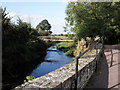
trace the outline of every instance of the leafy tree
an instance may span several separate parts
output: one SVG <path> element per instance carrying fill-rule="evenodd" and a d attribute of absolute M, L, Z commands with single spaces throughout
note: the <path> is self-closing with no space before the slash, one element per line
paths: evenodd
<path fill-rule="evenodd" d="M 51 27 L 51 26 L 48 21 L 48 20 L 45 19 L 43 20 L 37 25 L 36 29 L 46 31 L 44 30 L 50 31 Z"/>
<path fill-rule="evenodd" d="M 38 34 L 34 28 L 32 28 L 30 24 L 26 22 L 23 22 L 19 17 L 17 21 L 18 21 L 17 24 L 15 24 L 11 22 L 11 18 L 7 17 L 7 13 L 5 12 L 6 8 L 3 8 L 1 14 L 2 12 L 2 72 L 3 78 L 2 80 L 3 88 L 6 87 L 10 88 L 16 81 L 27 73 L 27 74 L 31 72 L 31 70 L 35 67 L 31 68 L 34 63 L 36 63 L 38 58 L 41 60 L 43 60 L 44 56 L 46 55 L 46 51 L 47 47 L 44 41 L 42 41 L 37 38 Z M 29 66 L 30 65 L 32 66 Z"/>
<path fill-rule="evenodd" d="M 100 36 L 104 36 L 105 40 L 112 43 L 118 43 L 120 41 L 119 36 L 120 38 L 120 26 L 119 22 L 120 18 L 119 12 L 120 14 L 120 2 L 109 2 L 105 3 L 101 2 L 102 3 L 94 2 L 70 2 L 67 7 L 66 11 L 67 17 L 65 18 L 67 22 L 66 25 L 66 27 L 63 27 L 67 30 L 65 31 L 69 30 L 73 32 L 75 32 L 77 39 L 88 37 L 92 37 L 93 38 L 97 36 L 102 37 Z M 114 42 L 111 42 L 111 40 L 114 40 Z M 112 13 L 111 11 L 112 9 Z"/>

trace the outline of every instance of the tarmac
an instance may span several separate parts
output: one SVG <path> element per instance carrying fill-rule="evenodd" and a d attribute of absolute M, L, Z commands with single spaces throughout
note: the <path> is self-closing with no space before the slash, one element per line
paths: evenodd
<path fill-rule="evenodd" d="M 111 48 L 106 48 L 104 51 L 104 53 L 98 65 L 97 73 L 96 71 L 88 82 L 85 88 L 91 89 L 89 88 L 95 89 L 96 89 L 96 90 L 100 88 L 100 89 L 115 90 L 120 90 L 120 50 L 116 49 L 111 49 L 113 48 L 109 49 Z"/>

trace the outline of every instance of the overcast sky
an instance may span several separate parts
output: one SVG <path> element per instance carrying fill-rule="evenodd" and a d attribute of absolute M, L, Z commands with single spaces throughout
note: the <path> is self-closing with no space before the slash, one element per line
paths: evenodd
<path fill-rule="evenodd" d="M 54 34 L 58 34 L 65 33 L 63 27 L 64 25 L 65 27 L 65 19 L 66 15 L 65 12 L 68 0 L 61 0 L 63 1 L 55 2 L 3 2 L 1 3 L 2 7 L 6 7 L 7 8 L 6 12 L 9 12 L 9 16 L 14 18 L 11 19 L 13 20 L 11 21 L 16 22 L 16 20 L 18 17 L 19 16 L 22 20 L 26 22 L 30 22 L 31 23 L 33 27 L 37 27 L 35 26 L 40 22 L 45 19 L 47 19 L 49 23 L 50 23 L 52 27 L 51 29 L 53 33 Z"/>

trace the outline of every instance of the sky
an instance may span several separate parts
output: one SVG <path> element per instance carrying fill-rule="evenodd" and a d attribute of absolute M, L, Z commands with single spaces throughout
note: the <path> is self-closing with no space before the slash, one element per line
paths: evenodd
<path fill-rule="evenodd" d="M 11 18 L 12 16 L 12 21 L 15 22 L 16 22 L 16 20 L 19 16 L 24 22 L 28 22 L 31 23 L 34 28 L 39 24 L 42 20 L 47 19 L 49 23 L 50 23 L 52 27 L 51 30 L 53 33 L 54 34 L 63 34 L 65 33 L 63 27 L 64 25 L 65 27 L 65 21 L 66 23 L 65 19 L 66 15 L 65 12 L 67 5 L 67 0 L 63 0 L 60 2 L 2 2 L 1 5 L 2 7 L 6 7 L 6 12 L 10 13 L 8 14 Z"/>

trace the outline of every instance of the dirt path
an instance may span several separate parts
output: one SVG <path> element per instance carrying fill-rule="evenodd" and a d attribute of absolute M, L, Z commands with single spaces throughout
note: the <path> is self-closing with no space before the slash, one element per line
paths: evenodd
<path fill-rule="evenodd" d="M 94 74 L 88 83 L 86 87 L 87 88 L 107 88 L 111 90 L 113 90 L 113 88 L 117 88 L 117 90 L 120 90 L 120 51 L 115 49 L 106 49 L 104 52 L 103 58 L 101 60 L 99 66 L 98 64 L 98 69 L 96 73 Z"/>

